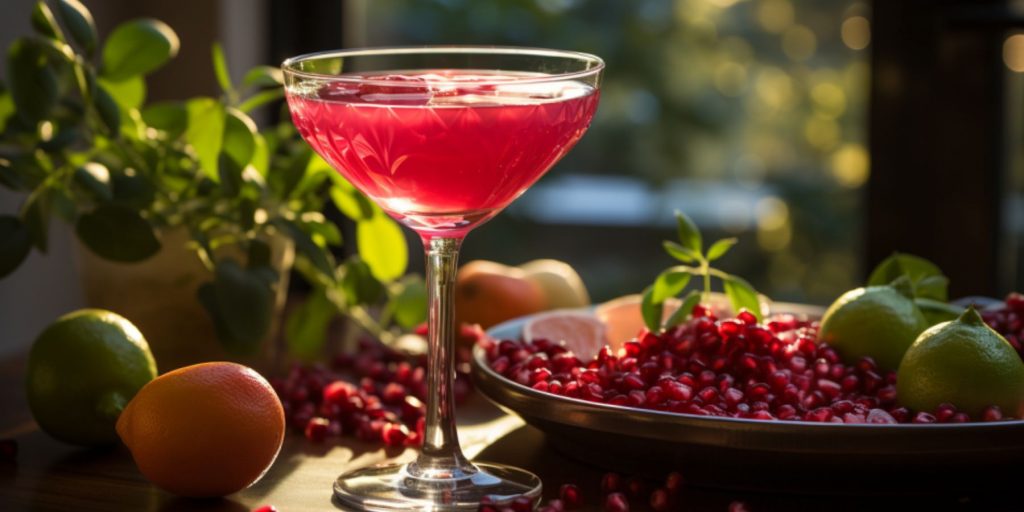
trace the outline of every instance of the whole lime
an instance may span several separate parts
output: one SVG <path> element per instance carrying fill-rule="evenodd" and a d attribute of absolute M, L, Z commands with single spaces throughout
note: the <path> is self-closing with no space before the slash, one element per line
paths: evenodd
<path fill-rule="evenodd" d="M 100 445 L 116 442 L 115 423 L 120 412 L 141 387 L 157 376 L 156 364 L 147 343 L 138 329 L 126 319 L 107 310 L 84 309 L 62 316 L 43 331 L 35 341 L 29 354 L 27 387 L 28 401 L 33 415 L 42 430 L 60 440 L 77 445 Z"/>
<path fill-rule="evenodd" d="M 898 370 L 897 397 L 902 404 L 915 410 L 932 411 L 940 404 L 946 402 L 971 415 L 980 415 L 987 406 L 996 405 L 1009 415 L 1019 415 L 1024 404 L 1024 363 L 1010 344 L 1001 335 L 986 325 L 972 306 L 956 320 L 936 325 L 923 332 L 908 350 Z"/>
<path fill-rule="evenodd" d="M 896 370 L 906 350 L 929 325 L 922 313 L 905 291 L 891 285 L 860 288 L 846 292 L 829 307 L 822 319 L 818 337 L 835 348 L 850 362 L 866 356 L 871 356 L 882 370 Z"/>

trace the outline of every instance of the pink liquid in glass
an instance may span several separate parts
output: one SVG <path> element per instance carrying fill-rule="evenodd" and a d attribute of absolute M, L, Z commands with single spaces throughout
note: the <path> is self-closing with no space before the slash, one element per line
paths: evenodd
<path fill-rule="evenodd" d="M 393 216 L 419 232 L 457 236 L 499 212 L 521 194 L 566 154 L 585 132 L 598 105 L 598 91 L 586 84 L 570 80 L 522 82 L 523 77 L 545 78 L 541 75 L 494 74 L 483 71 L 441 70 L 436 71 L 366 76 L 374 82 L 333 82 L 318 89 L 301 91 L 289 90 L 288 101 L 295 125 L 308 143 L 344 177 Z"/>

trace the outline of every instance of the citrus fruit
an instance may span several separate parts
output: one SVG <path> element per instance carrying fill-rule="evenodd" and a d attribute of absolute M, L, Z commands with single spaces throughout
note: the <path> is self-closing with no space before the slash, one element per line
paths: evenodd
<path fill-rule="evenodd" d="M 972 306 L 957 319 L 934 326 L 922 333 L 907 351 L 898 369 L 897 398 L 905 406 L 922 411 L 932 411 L 941 403 L 951 403 L 960 410 L 972 415 L 980 415 L 987 406 L 996 405 L 1008 414 L 1018 415 L 1024 402 L 1024 364 L 1012 346 L 1000 335 L 984 323 Z"/>
<path fill-rule="evenodd" d="M 835 348 L 850 362 L 866 356 L 872 356 L 882 370 L 896 370 L 906 350 L 928 326 L 926 319 L 905 290 L 889 285 L 883 285 L 856 289 L 846 292 L 829 307 L 822 318 L 819 334 L 819 340 L 826 342 Z"/>
<path fill-rule="evenodd" d="M 590 304 L 589 294 L 581 278 L 572 266 L 562 261 L 551 259 L 539 259 L 518 266 L 524 273 L 524 278 L 537 284 L 542 290 L 546 300 L 546 309 L 558 309 L 583 307 Z"/>
<path fill-rule="evenodd" d="M 98 445 L 116 442 L 115 422 L 121 410 L 140 388 L 157 375 L 156 365 L 147 343 L 138 329 L 126 319 L 110 311 L 94 309 L 84 309 L 62 316 L 42 332 L 35 341 L 29 353 L 27 387 L 28 402 L 33 415 L 42 430 L 59 440 L 80 445 Z"/>
<path fill-rule="evenodd" d="M 285 421 L 283 408 L 270 384 L 254 370 L 234 363 L 212 362 L 183 367 L 158 377 L 142 388 L 126 407 L 117 422 L 117 433 L 128 448 L 143 475 L 159 487 L 178 495 L 190 497 L 206 497 L 223 496 L 241 490 L 258 480 L 275 460 L 284 439 Z"/>
<path fill-rule="evenodd" d="M 609 343 L 606 326 L 602 321 L 589 313 L 565 311 L 555 311 L 537 315 L 531 318 L 523 328 L 523 339 L 528 342 L 539 339 L 544 339 L 557 344 L 561 344 L 574 353 L 580 360 L 585 362 L 593 359 L 601 348 Z M 625 340 L 621 340 L 617 343 L 621 345 Z"/>
<path fill-rule="evenodd" d="M 535 282 L 525 279 L 523 270 L 491 261 L 477 260 L 466 264 L 458 271 L 454 296 L 455 313 L 457 323 L 479 324 L 485 329 L 507 320 L 545 310 L 546 302 L 543 291 Z"/>

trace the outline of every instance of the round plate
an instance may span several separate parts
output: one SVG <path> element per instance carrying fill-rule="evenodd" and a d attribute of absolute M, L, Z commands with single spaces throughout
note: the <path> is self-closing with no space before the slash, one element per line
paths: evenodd
<path fill-rule="evenodd" d="M 688 482 L 716 487 L 797 490 L 875 492 L 929 490 L 977 489 L 1005 483 L 1024 463 L 1024 421 L 959 424 L 852 425 L 790 421 L 773 421 L 709 417 L 641 409 L 597 403 L 537 391 L 501 376 L 489 367 L 483 347 L 473 348 L 472 372 L 478 389 L 500 407 L 523 418 L 529 424 L 545 432 L 548 444 L 572 457 L 616 471 L 662 474 L 667 470 L 681 470 Z M 492 327 L 487 334 L 496 339 L 518 339 L 528 316 Z"/>

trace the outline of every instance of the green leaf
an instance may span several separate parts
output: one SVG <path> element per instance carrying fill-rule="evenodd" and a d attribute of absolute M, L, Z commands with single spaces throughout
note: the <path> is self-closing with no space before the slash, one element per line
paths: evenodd
<path fill-rule="evenodd" d="M 218 309 L 232 340 L 241 341 L 242 345 L 228 346 L 234 353 L 252 353 L 270 330 L 275 296 L 274 289 L 274 271 L 268 267 L 243 268 L 234 259 L 224 259 L 216 263 L 214 274 L 214 287 Z"/>
<path fill-rule="evenodd" d="M 201 169 L 206 176 L 215 182 L 218 178 L 217 164 L 221 148 L 226 116 L 224 106 L 219 102 L 211 98 L 197 98 L 187 101 L 186 106 L 188 117 L 188 126 L 185 132 L 185 137 L 197 155 Z"/>
<path fill-rule="evenodd" d="M 268 89 L 252 96 L 245 100 L 238 108 L 244 112 L 249 112 L 259 107 L 268 103 L 282 99 L 284 96 L 284 89 Z"/>
<path fill-rule="evenodd" d="M 940 301 L 948 301 L 948 280 L 943 274 L 937 265 L 921 257 L 896 252 L 880 263 L 872 272 L 868 280 L 868 286 L 875 286 L 889 284 L 901 276 L 906 276 L 910 281 L 912 285 L 914 296 Z"/>
<path fill-rule="evenodd" d="M 218 167 L 219 183 L 222 189 L 228 197 L 236 197 L 239 193 L 243 184 L 242 175 L 243 169 L 227 153 L 222 152 L 218 159 Z"/>
<path fill-rule="evenodd" d="M 692 277 L 688 270 L 680 270 L 676 268 L 670 268 L 659 275 L 654 282 L 652 296 L 652 301 L 656 303 L 662 303 L 667 299 L 675 296 L 682 292 Z"/>
<path fill-rule="evenodd" d="M 677 220 L 679 241 L 682 246 L 698 254 L 702 254 L 703 245 L 701 233 L 695 223 L 681 211 L 676 211 L 675 215 Z"/>
<path fill-rule="evenodd" d="M 143 260 L 158 252 L 161 246 L 151 225 L 136 211 L 121 205 L 102 205 L 93 211 L 81 216 L 76 225 L 76 232 L 80 240 L 93 252 L 106 259 L 119 262 L 134 262 Z"/>
<path fill-rule="evenodd" d="M 357 245 L 360 256 L 366 262 L 375 278 L 382 282 L 387 283 L 403 275 L 406 269 L 408 261 L 408 251 L 405 237 L 398 225 L 389 217 L 380 212 L 369 219 L 361 220 L 357 223 Z"/>
<path fill-rule="evenodd" d="M 739 313 L 741 309 L 746 309 L 754 315 L 759 320 L 762 318 L 759 298 L 755 289 L 743 279 L 736 276 L 729 276 L 723 279 L 724 290 L 729 299 L 734 312 Z"/>
<path fill-rule="evenodd" d="M 46 58 L 42 50 L 24 39 L 16 39 L 8 50 L 7 77 L 11 95 L 19 117 L 26 123 L 32 126 L 47 118 L 57 101 L 58 89 L 57 77 L 46 62 Z"/>
<path fill-rule="evenodd" d="M 692 314 L 693 307 L 697 305 L 701 299 L 701 291 L 697 290 L 693 290 L 685 297 L 680 306 L 664 323 L 663 328 L 669 329 L 685 322 Z"/>
<path fill-rule="evenodd" d="M 22 209 L 21 215 L 21 219 L 29 231 L 33 245 L 42 252 L 46 252 L 48 247 L 48 241 L 51 207 L 51 189 L 46 188 L 42 188 L 30 195 Z"/>
<path fill-rule="evenodd" d="M 180 45 L 177 35 L 167 24 L 155 19 L 139 19 L 125 22 L 116 27 L 107 39 L 103 49 L 102 61 L 103 61 L 102 75 L 112 81 L 119 81 L 148 73 L 162 66 L 177 54 Z"/>
<path fill-rule="evenodd" d="M 342 242 L 342 236 L 336 225 L 329 221 L 319 212 L 307 212 L 302 215 L 299 221 L 303 230 L 311 235 L 318 246 L 325 247 L 329 245 L 340 246 Z"/>
<path fill-rule="evenodd" d="M 669 241 L 664 241 L 663 246 L 667 253 L 674 258 L 685 263 L 693 263 L 699 261 L 700 257 L 699 253 L 692 250 L 677 243 Z"/>
<path fill-rule="evenodd" d="M 156 197 L 156 187 L 148 177 L 132 172 L 112 174 L 111 183 L 113 191 L 113 202 L 134 210 L 144 210 L 152 204 Z"/>
<path fill-rule="evenodd" d="M 654 290 L 653 286 L 649 286 L 644 290 L 641 305 L 641 311 L 644 322 L 647 328 L 652 332 L 658 332 L 660 329 L 663 307 L 663 303 L 654 301 L 653 296 Z"/>
<path fill-rule="evenodd" d="M 121 119 L 120 112 L 120 108 L 109 92 L 103 86 L 98 85 L 95 90 L 95 94 L 93 98 L 93 104 L 103 123 L 107 133 L 113 138 L 117 138 L 120 133 L 120 125 Z"/>
<path fill-rule="evenodd" d="M 340 285 L 347 304 L 351 305 L 376 303 L 383 295 L 385 290 L 382 284 L 374 278 L 368 265 L 356 255 L 344 263 L 341 269 L 343 273 Z"/>
<path fill-rule="evenodd" d="M 272 252 L 268 244 L 260 240 L 253 239 L 249 241 L 247 255 L 247 267 L 271 266 Z"/>
<path fill-rule="evenodd" d="M 7 121 L 16 113 L 13 100 L 10 94 L 4 92 L 0 92 L 0 133 L 4 132 L 7 125 Z"/>
<path fill-rule="evenodd" d="M 376 209 L 371 201 L 367 198 L 346 180 L 333 170 L 329 171 L 338 177 L 332 177 L 333 186 L 330 188 L 329 193 L 331 200 L 341 213 L 347 217 L 355 221 L 359 221 L 368 219 L 374 216 Z"/>
<path fill-rule="evenodd" d="M 283 78 L 283 74 L 280 68 L 269 66 L 258 66 L 249 70 L 246 74 L 243 80 L 243 85 L 250 87 L 276 87 L 283 86 L 284 82 Z"/>
<path fill-rule="evenodd" d="M 219 42 L 214 42 L 211 49 L 213 65 L 217 81 L 223 92 L 228 93 L 232 93 L 233 89 L 223 49 Z"/>
<path fill-rule="evenodd" d="M 337 308 L 329 299 L 323 289 L 316 289 L 308 296 L 307 300 L 294 310 L 289 316 L 286 323 L 285 332 L 286 341 L 290 354 L 302 359 L 311 360 L 321 355 L 321 351 L 327 339 L 327 332 L 331 322 L 338 314 Z"/>
<path fill-rule="evenodd" d="M 708 261 L 714 261 L 725 255 L 738 241 L 736 238 L 727 238 L 716 241 L 712 244 L 708 251 L 707 258 Z"/>
<path fill-rule="evenodd" d="M 273 171 L 268 174 L 267 179 L 269 188 L 274 192 L 277 197 L 285 198 L 289 197 L 297 185 L 303 178 L 306 174 L 312 151 L 307 149 L 287 158 L 283 159 L 283 163 L 276 165 Z"/>
<path fill-rule="evenodd" d="M 167 133 L 168 138 L 172 140 L 176 139 L 184 133 L 189 124 L 189 115 L 188 111 L 184 105 L 178 102 L 163 102 L 149 105 L 141 111 L 143 121 L 149 126 Z"/>
<path fill-rule="evenodd" d="M 227 108 L 225 120 L 222 147 L 222 152 L 231 157 L 240 169 L 250 165 L 256 146 L 257 128 L 254 121 L 246 114 L 233 108 Z"/>
<path fill-rule="evenodd" d="M 64 36 L 51 10 L 42 0 L 38 0 L 35 5 L 31 17 L 31 24 L 34 30 L 39 34 L 55 40 L 64 41 Z"/>
<path fill-rule="evenodd" d="M 85 6 L 77 0 L 57 0 L 55 4 L 57 13 L 73 41 L 85 52 L 87 56 L 91 56 L 95 50 L 97 42 L 97 34 L 95 24 L 91 14 Z"/>
<path fill-rule="evenodd" d="M 111 176 L 108 168 L 102 164 L 95 162 L 89 162 L 77 168 L 74 173 L 73 178 L 74 182 L 87 191 L 96 199 L 102 201 L 108 201 L 112 199 L 113 195 L 111 183 Z"/>
<path fill-rule="evenodd" d="M 333 280 L 335 273 L 333 258 L 330 252 L 318 246 L 309 235 L 293 222 L 285 219 L 275 219 L 274 224 L 293 240 L 297 252 L 304 257 L 318 270 Z"/>
<path fill-rule="evenodd" d="M 27 227 L 16 217 L 3 214 L 0 218 L 0 279 L 4 278 L 18 268 L 29 254 L 32 244 L 31 235 Z"/>
<path fill-rule="evenodd" d="M 101 78 L 98 80 L 98 84 L 107 91 L 115 102 L 125 111 L 141 107 L 145 100 L 146 94 L 146 87 L 144 79 L 140 76 L 128 78 L 118 82 L 114 82 Z"/>
<path fill-rule="evenodd" d="M 425 322 L 427 317 L 428 299 L 427 289 L 422 277 L 418 275 L 409 275 L 394 283 L 392 290 L 393 295 L 387 306 L 392 311 L 395 322 L 404 329 L 411 329 Z"/>
<path fill-rule="evenodd" d="M 947 277 L 939 275 L 933 275 L 921 278 L 916 284 L 915 289 L 915 296 L 918 297 L 944 302 L 948 301 L 948 290 L 949 280 Z"/>

